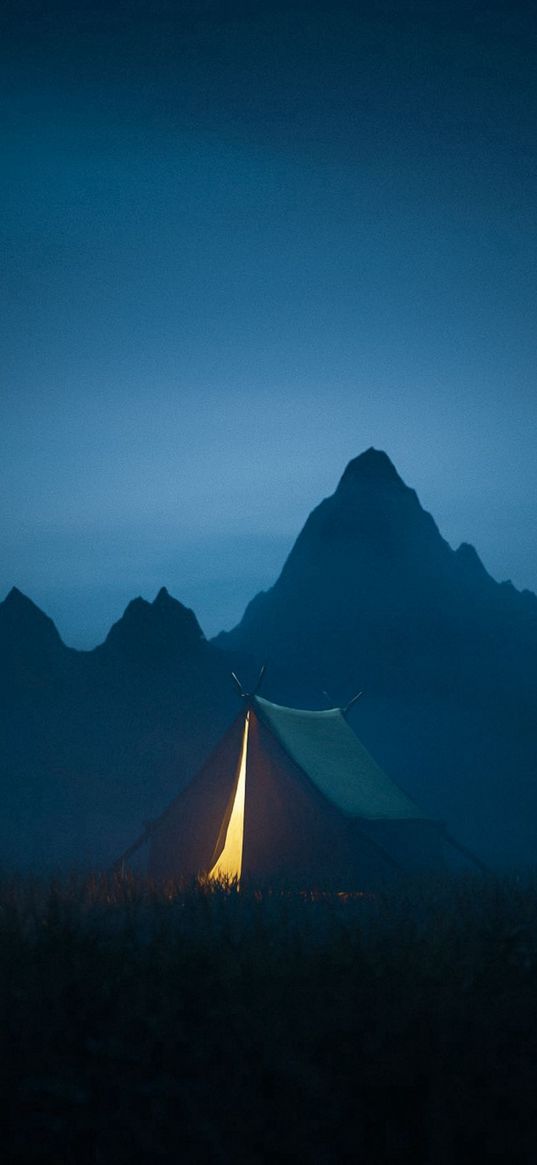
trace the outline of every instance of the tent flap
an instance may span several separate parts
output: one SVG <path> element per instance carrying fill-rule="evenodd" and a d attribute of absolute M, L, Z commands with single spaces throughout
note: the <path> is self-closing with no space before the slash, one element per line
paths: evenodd
<path fill-rule="evenodd" d="M 313 712 L 282 707 L 256 696 L 254 703 L 258 716 L 272 731 L 288 754 L 302 769 L 327 799 L 348 815 L 365 819 L 400 820 L 423 820 L 425 815 L 418 807 L 387 775 L 374 760 L 349 726 L 340 709 Z"/>

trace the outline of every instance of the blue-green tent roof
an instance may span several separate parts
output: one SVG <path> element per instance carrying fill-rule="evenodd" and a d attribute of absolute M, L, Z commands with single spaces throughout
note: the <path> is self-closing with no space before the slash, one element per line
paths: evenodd
<path fill-rule="evenodd" d="M 325 711 L 306 711 L 279 706 L 259 697 L 254 697 L 253 705 L 261 721 L 268 726 L 289 756 L 313 782 L 326 798 L 350 816 L 373 820 L 424 820 L 427 816 L 386 774 L 371 756 L 350 727 L 341 710 L 336 708 Z"/>

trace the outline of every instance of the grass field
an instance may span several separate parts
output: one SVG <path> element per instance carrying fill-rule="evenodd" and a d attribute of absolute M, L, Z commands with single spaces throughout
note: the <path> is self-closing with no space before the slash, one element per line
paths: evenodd
<path fill-rule="evenodd" d="M 372 897 L 196 885 L 155 889 L 135 879 L 73 878 L 52 883 L 5 877 L 0 888 L 0 975 L 2 1026 L 3 1161 L 122 1165 L 141 1162 L 347 1162 L 506 1162 L 533 1165 L 537 1160 L 537 878 L 468 877 L 448 882 L 415 879 Z"/>

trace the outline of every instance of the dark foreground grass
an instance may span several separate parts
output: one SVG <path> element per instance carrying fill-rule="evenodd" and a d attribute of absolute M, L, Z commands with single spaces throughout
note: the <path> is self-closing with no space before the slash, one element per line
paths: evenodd
<path fill-rule="evenodd" d="M 119 1165 L 167 1162 L 412 1162 L 537 1163 L 537 880 L 471 878 L 445 883 L 418 879 L 371 898 L 187 886 L 158 891 L 140 881 L 92 879 L 46 883 L 4 879 L 0 892 L 0 947 L 3 1121 L 1 1135 L 3 1161 Z"/>

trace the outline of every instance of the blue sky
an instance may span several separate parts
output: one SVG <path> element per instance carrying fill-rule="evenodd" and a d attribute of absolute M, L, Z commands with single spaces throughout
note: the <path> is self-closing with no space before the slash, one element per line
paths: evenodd
<path fill-rule="evenodd" d="M 335 487 L 347 461 L 371 444 L 385 449 L 453 544 L 471 540 L 494 575 L 537 590 L 536 328 L 535 16 L 526 4 L 344 3 L 166 3 L 39 5 L 31 0 L 2 10 L 4 137 L 1 217 L 3 354 L 0 518 L 4 533 L 0 588 L 16 583 L 49 611 L 68 642 L 87 647 L 99 640 L 133 594 L 153 595 L 162 583 L 195 609 L 207 634 L 234 623 L 255 590 L 271 584 L 309 510 Z"/>

